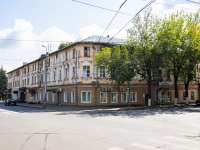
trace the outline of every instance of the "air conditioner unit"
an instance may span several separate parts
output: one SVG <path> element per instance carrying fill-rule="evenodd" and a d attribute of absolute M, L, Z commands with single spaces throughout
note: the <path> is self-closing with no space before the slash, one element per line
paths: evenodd
<path fill-rule="evenodd" d="M 124 88 L 120 88 L 120 92 L 124 92 L 126 90 Z"/>
<path fill-rule="evenodd" d="M 112 92 L 113 91 L 112 88 L 107 88 L 107 91 Z"/>
<path fill-rule="evenodd" d="M 107 90 L 107 88 L 103 87 L 102 90 L 104 92 L 108 91 Z"/>

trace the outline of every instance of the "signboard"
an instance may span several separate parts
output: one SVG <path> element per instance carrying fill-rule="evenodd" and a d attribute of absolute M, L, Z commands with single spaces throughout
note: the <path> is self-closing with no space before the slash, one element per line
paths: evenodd
<path fill-rule="evenodd" d="M 198 88 L 193 87 L 189 87 L 188 90 L 196 90 Z M 178 87 L 178 90 L 185 90 L 185 87 Z M 169 87 L 169 90 L 175 90 L 175 88 L 173 87 Z"/>
<path fill-rule="evenodd" d="M 158 83 L 160 84 L 158 85 L 172 85 L 172 82 L 170 81 L 163 81 Z"/>

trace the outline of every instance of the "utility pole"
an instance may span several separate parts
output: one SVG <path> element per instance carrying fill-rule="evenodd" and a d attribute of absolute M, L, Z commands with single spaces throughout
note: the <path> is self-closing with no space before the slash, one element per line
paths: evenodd
<path fill-rule="evenodd" d="M 48 62 L 48 54 L 47 47 L 43 45 L 41 46 L 46 48 L 46 55 L 45 68 L 45 79 L 44 92 L 44 97 L 43 108 L 46 109 L 47 93 L 47 76 Z"/>

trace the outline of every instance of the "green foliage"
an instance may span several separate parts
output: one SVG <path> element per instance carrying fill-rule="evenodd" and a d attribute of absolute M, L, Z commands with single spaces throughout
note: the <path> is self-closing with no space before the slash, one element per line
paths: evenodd
<path fill-rule="evenodd" d="M 129 36 L 129 44 L 133 46 L 135 50 L 137 62 L 137 73 L 141 75 L 143 79 L 143 80 L 147 81 L 148 85 L 148 95 L 150 99 L 151 97 L 151 86 L 153 82 L 158 82 L 161 78 L 159 74 L 159 68 L 162 67 L 163 63 L 162 59 L 163 53 L 159 48 L 158 44 L 159 40 L 158 33 L 160 25 L 160 20 L 151 14 L 151 11 L 147 11 L 142 19 L 139 15 L 133 22 L 133 28 L 132 28 L 128 30 Z"/>
<path fill-rule="evenodd" d="M 4 92 L 7 88 L 7 80 L 6 71 L 2 69 L 0 69 L 0 97 L 3 97 L 4 93 Z"/>
<path fill-rule="evenodd" d="M 61 42 L 58 48 L 59 50 L 64 48 L 71 44 L 74 44 L 72 42 L 68 42 L 66 43 L 62 42 L 62 44 Z"/>
<path fill-rule="evenodd" d="M 95 66 L 97 66 L 99 69 L 101 66 L 105 66 L 105 70 L 106 69 L 110 79 L 115 83 L 117 87 L 124 86 L 125 83 L 129 83 L 131 80 L 136 74 L 135 69 L 135 65 L 133 59 L 133 49 L 127 45 L 122 45 L 124 46 L 115 46 L 111 48 L 105 48 L 94 56 L 94 60 Z"/>
<path fill-rule="evenodd" d="M 174 13 L 167 17 L 167 16 L 162 20 L 162 24 L 159 33 L 160 38 L 161 36 L 160 46 L 163 51 L 165 51 L 165 67 L 172 72 L 174 76 L 175 92 L 175 97 L 178 98 L 178 93 L 177 84 L 180 79 L 184 82 L 187 87 L 189 86 L 189 82 L 193 80 L 194 78 L 195 71 L 194 70 L 196 65 L 199 61 L 198 56 L 199 58 L 200 39 L 199 28 L 199 12 L 198 12 L 194 14 L 187 14 L 182 11 L 183 12 L 180 12 Z"/>

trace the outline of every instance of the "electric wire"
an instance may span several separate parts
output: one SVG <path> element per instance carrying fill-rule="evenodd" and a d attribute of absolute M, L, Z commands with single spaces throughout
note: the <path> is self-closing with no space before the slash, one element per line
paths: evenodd
<path fill-rule="evenodd" d="M 125 0 L 120 6 L 118 10 L 108 25 L 102 34 L 99 38 L 99 42 L 101 38 L 107 30 L 108 28 L 111 24 L 117 15 L 119 11 L 122 7 L 127 1 L 128 0 Z"/>
<path fill-rule="evenodd" d="M 116 12 L 118 11 L 114 10 L 102 7 L 91 4 L 79 1 L 75 0 L 71 0 L 74 2 L 75 2 L 86 5 L 94 7 L 101 9 L 102 9 L 109 11 Z M 119 11 L 118 13 L 131 16 L 135 16 L 132 14 L 130 14 L 122 12 Z"/>
<path fill-rule="evenodd" d="M 182 7 L 178 6 L 165 3 L 156 2 L 154 3 L 158 4 L 170 7 L 175 7 L 184 9 L 195 10 L 199 10 L 197 9 L 190 8 L 184 7 Z M 151 2 L 148 0 L 142 0 L 144 1 Z M 186 0 L 186 1 L 187 1 L 188 0 Z"/>
<path fill-rule="evenodd" d="M 134 19 L 145 9 L 157 0 L 151 0 L 150 2 L 137 12 L 133 18 L 131 18 L 131 20 L 126 23 L 125 26 L 124 26 L 111 38 L 110 39 L 107 43 L 108 43 L 117 35 L 127 26 L 130 22 Z"/>
<path fill-rule="evenodd" d="M 200 2 L 190 0 L 186 0 L 186 1 L 197 4 L 200 4 Z"/>

